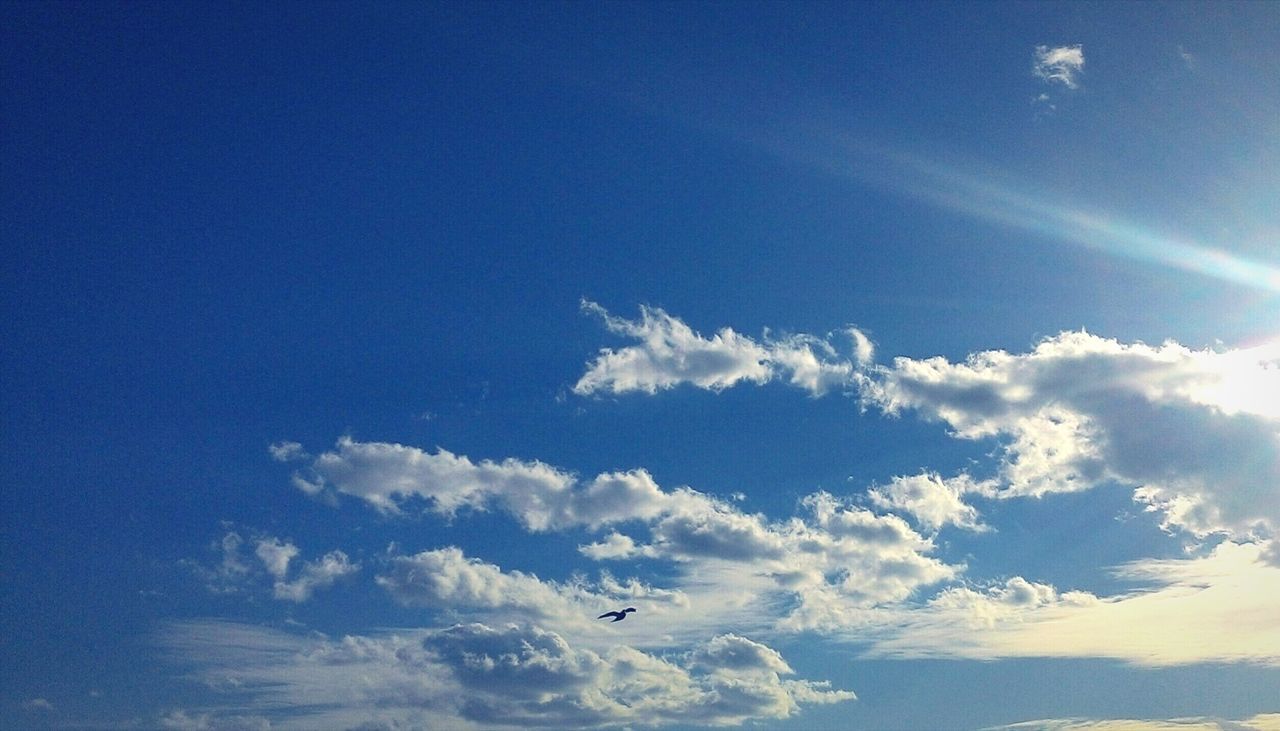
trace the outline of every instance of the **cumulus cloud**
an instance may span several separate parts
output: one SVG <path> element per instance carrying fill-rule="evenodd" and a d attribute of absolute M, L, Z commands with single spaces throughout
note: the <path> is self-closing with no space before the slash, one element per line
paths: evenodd
<path fill-rule="evenodd" d="M 999 497 L 1039 496 L 1055 492 L 1086 490 L 1108 479 L 1136 486 L 1135 498 L 1164 515 L 1167 525 L 1203 534 L 1220 530 L 1246 536 L 1280 527 L 1280 355 L 1273 349 L 1198 352 L 1172 342 L 1154 347 L 1140 343 L 1125 344 L 1079 331 L 1048 338 L 1027 354 L 987 351 L 957 363 L 938 357 L 921 360 L 900 357 L 863 382 L 862 398 L 892 414 L 907 409 L 947 424 L 960 439 L 1003 439 Z"/>
<path fill-rule="evenodd" d="M 1065 46 L 1051 47 L 1042 45 L 1035 47 L 1033 67 L 1034 75 L 1050 84 L 1060 84 L 1069 89 L 1076 89 L 1079 85 L 1079 78 L 1083 71 L 1085 61 L 1082 46 L 1077 44 Z"/>
<path fill-rule="evenodd" d="M 851 384 L 858 364 L 869 362 L 874 352 L 869 338 L 852 327 L 847 331 L 854 344 L 854 361 L 840 357 L 829 339 L 808 335 L 794 335 L 776 339 L 767 336 L 760 342 L 726 327 L 707 339 L 682 321 L 657 308 L 641 307 L 641 319 L 633 321 L 611 315 L 601 305 L 583 300 L 583 310 L 601 317 L 610 332 L 640 341 L 636 344 L 616 350 L 603 348 L 572 389 L 581 396 L 600 392 L 619 393 L 639 391 L 651 394 L 686 383 L 716 392 L 743 382 L 762 384 L 779 378 L 816 396 Z"/>
<path fill-rule="evenodd" d="M 960 570 L 929 556 L 935 546 L 898 516 L 879 514 L 821 492 L 803 502 L 807 514 L 776 522 L 741 510 L 737 505 L 685 487 L 664 491 L 645 470 L 603 473 L 587 481 L 544 463 L 512 459 L 476 462 L 438 448 L 434 453 L 403 445 L 359 442 L 343 437 L 335 449 L 314 459 L 309 480 L 325 489 L 362 498 L 383 512 L 398 513 L 418 499 L 429 510 L 450 514 L 461 504 L 474 510 L 503 509 L 531 531 L 614 528 L 602 541 L 581 546 L 582 554 L 599 560 L 636 557 L 673 561 L 689 573 L 708 573 L 714 563 L 734 565 L 738 583 L 764 576 L 771 591 L 796 594 L 811 604 L 810 591 L 825 586 L 826 595 L 859 605 L 902 600 L 920 587 L 952 578 Z M 627 524 L 644 527 L 639 535 Z"/>
<path fill-rule="evenodd" d="M 330 639 L 313 635 L 304 637 L 269 629 L 221 622 L 195 622 L 170 625 L 159 639 L 176 661 L 192 664 L 187 670 L 213 688 L 221 689 L 234 713 L 270 708 L 277 711 L 278 728 L 357 727 L 518 727 L 588 728 L 632 724 L 654 726 L 672 724 L 731 725 L 759 719 L 784 719 L 799 713 L 801 706 L 854 700 L 853 692 L 832 689 L 825 683 L 794 679 L 792 670 L 773 649 L 737 635 L 720 635 L 672 657 L 659 657 L 619 643 L 601 651 L 574 646 L 560 634 L 532 625 L 470 623 L 405 633 Z M 221 717 L 211 709 L 206 718 L 211 724 Z"/>
<path fill-rule="evenodd" d="M 282 541 L 275 537 L 269 537 L 258 540 L 255 552 L 269 574 L 278 579 L 283 579 L 287 572 L 290 561 L 299 554 L 299 549 L 291 543 Z"/>
<path fill-rule="evenodd" d="M 919 609 L 891 608 L 865 614 L 860 638 L 877 635 L 869 655 L 905 658 L 938 657 L 991 659 L 1013 657 L 1105 657 L 1151 667 L 1207 662 L 1246 662 L 1280 667 L 1280 580 L 1280 570 L 1262 560 L 1265 546 L 1255 543 L 1223 542 L 1208 555 L 1192 559 L 1138 561 L 1118 568 L 1118 576 L 1144 584 L 1133 592 L 1106 597 L 1076 591 L 1062 592 L 1051 586 L 1016 577 L 988 588 L 950 587 Z"/>
<path fill-rule="evenodd" d="M 912 516 L 920 526 L 927 530 L 936 531 L 947 525 L 952 525 L 974 531 L 984 531 L 990 529 L 979 521 L 977 509 L 962 500 L 964 495 L 974 493 L 989 494 L 993 487 L 990 483 L 975 483 L 967 474 L 945 479 L 936 473 L 925 473 L 912 476 L 895 476 L 888 485 L 873 487 L 867 492 L 869 500 L 876 506 Z"/>
<path fill-rule="evenodd" d="M 854 330 L 857 366 L 842 360 L 838 378 L 856 386 L 864 402 L 894 414 L 908 409 L 949 425 L 959 439 L 1000 439 L 1001 460 L 997 483 L 961 484 L 967 478 L 902 478 L 869 494 L 874 505 L 907 513 L 930 531 L 947 524 L 977 529 L 976 510 L 960 497 L 968 490 L 1008 497 L 1086 490 L 1109 480 L 1134 486 L 1136 499 L 1163 516 L 1167 529 L 1182 528 L 1199 535 L 1220 531 L 1266 537 L 1280 525 L 1280 350 L 1274 347 L 1243 350 L 1193 350 L 1173 342 L 1157 346 L 1123 343 L 1082 332 L 1066 332 L 1042 341 L 1030 353 L 981 352 L 960 363 L 940 358 L 895 358 L 891 366 L 874 366 L 869 341 Z M 821 373 L 833 373 L 835 361 L 814 359 L 808 369 L 794 353 L 815 353 L 819 340 L 807 337 L 761 344 L 726 329 L 709 341 L 663 311 L 643 308 L 640 321 L 625 321 L 588 302 L 613 331 L 640 339 L 643 343 L 618 351 L 604 350 L 579 383 L 581 392 L 641 390 L 651 392 L 685 382 L 716 390 L 743 381 L 762 383 L 782 373 L 815 395 L 826 391 Z M 1043 50 L 1047 74 L 1064 74 L 1084 61 L 1079 46 Z M 686 355 L 715 352 L 716 358 Z M 690 363 L 721 363 L 713 368 Z"/>

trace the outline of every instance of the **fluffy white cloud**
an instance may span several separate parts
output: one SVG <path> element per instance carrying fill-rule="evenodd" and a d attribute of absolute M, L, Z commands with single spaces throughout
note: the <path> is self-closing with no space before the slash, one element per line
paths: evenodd
<path fill-rule="evenodd" d="M 476 462 L 440 449 L 433 453 L 402 445 L 358 442 L 343 437 L 336 450 L 318 456 L 311 467 L 310 483 L 338 492 L 358 496 L 383 511 L 397 513 L 418 498 L 428 510 L 449 513 L 464 503 L 476 511 L 498 506 L 533 531 L 618 526 L 601 542 L 582 546 L 584 556 L 600 559 L 640 556 L 677 562 L 687 574 L 711 573 L 710 564 L 733 564 L 734 590 L 763 577 L 768 592 L 796 593 L 801 604 L 812 602 L 811 591 L 825 586 L 826 594 L 861 606 L 904 599 L 922 586 L 950 579 L 960 570 L 929 555 L 934 545 L 897 516 L 877 514 L 822 492 L 803 501 L 809 515 L 778 521 L 743 512 L 735 505 L 686 487 L 663 491 L 644 470 L 604 473 L 588 481 L 543 463 L 514 460 Z M 621 528 L 628 523 L 643 527 L 647 541 Z"/>
<path fill-rule="evenodd" d="M 278 579 L 283 579 L 287 573 L 289 564 L 293 558 L 298 555 L 299 549 L 291 543 L 285 542 L 275 537 L 268 537 L 257 541 L 255 552 L 269 574 Z"/>
<path fill-rule="evenodd" d="M 760 719 L 784 719 L 798 713 L 802 704 L 835 703 L 854 699 L 854 694 L 816 682 L 792 679 L 793 671 L 773 649 L 737 635 L 720 635 L 677 656 L 659 657 L 618 643 L 601 651 L 572 646 L 561 634 L 534 626 L 467 624 L 402 634 L 327 639 L 229 623 L 207 622 L 171 625 L 160 637 L 177 662 L 195 663 L 188 670 L 211 687 L 222 689 L 237 714 L 271 707 L 281 729 L 331 727 L 394 728 L 544 727 L 575 728 L 627 725 L 659 726 L 668 724 L 729 725 Z M 222 716 L 211 710 L 203 719 L 213 725 Z"/>
<path fill-rule="evenodd" d="M 922 473 L 914 476 L 895 476 L 888 485 L 873 487 L 868 492 L 868 499 L 878 507 L 910 515 L 926 530 L 936 531 L 948 524 L 974 531 L 982 531 L 990 529 L 979 521 L 977 509 L 962 500 L 963 496 L 970 493 L 989 494 L 993 486 L 986 483 L 976 483 L 967 475 L 944 479 L 936 473 Z"/>
<path fill-rule="evenodd" d="M 1072 90 L 1079 87 L 1079 77 L 1083 72 L 1085 60 L 1081 44 L 1053 47 L 1041 45 L 1036 47 L 1034 54 L 1033 74 L 1051 84 L 1058 83 Z"/>
<path fill-rule="evenodd" d="M 960 439 L 1003 438 L 1000 495 L 1006 497 L 1088 489 L 1107 479 L 1140 487 L 1135 497 L 1164 514 L 1168 523 L 1202 534 L 1223 529 L 1243 536 L 1280 527 L 1280 354 L 1273 349 L 1197 352 L 1171 342 L 1158 347 L 1122 343 L 1078 331 L 1046 339 L 1030 353 L 1016 355 L 1001 351 L 981 352 L 958 364 L 939 357 L 922 360 L 899 358 L 862 382 L 863 399 L 893 413 L 909 408 L 949 425 Z"/>
<path fill-rule="evenodd" d="M 717 391 L 745 382 L 762 384 L 780 377 L 816 396 L 851 384 L 855 371 L 855 362 L 840 358 L 828 339 L 805 335 L 795 335 L 778 339 L 766 338 L 761 343 L 725 327 L 709 338 L 703 337 L 683 322 L 656 308 L 641 307 L 641 319 L 633 321 L 613 316 L 598 304 L 584 301 L 583 310 L 601 317 L 611 332 L 640 341 L 639 344 L 616 350 L 603 348 L 574 387 L 575 394 L 587 395 L 599 392 L 623 393 L 633 391 L 652 393 L 687 383 L 702 388 Z M 854 357 L 857 363 L 869 362 L 873 352 L 872 344 L 860 330 L 848 329 L 854 344 Z"/>
<path fill-rule="evenodd" d="M 663 311 L 643 309 L 639 322 L 618 319 L 589 303 L 614 331 L 640 339 L 643 343 L 616 352 L 604 350 L 579 383 L 579 392 L 640 390 L 651 392 L 682 382 L 718 389 L 746 380 L 760 384 L 781 373 L 816 395 L 838 381 L 856 385 L 864 401 L 895 414 L 907 408 L 948 424 L 958 438 L 1002 440 L 998 490 L 991 483 L 961 484 L 965 479 L 900 478 L 868 495 L 875 505 L 908 513 L 931 531 L 946 524 L 978 528 L 976 511 L 960 497 L 968 490 L 1011 497 L 1090 489 L 1101 482 L 1116 481 L 1136 487 L 1135 498 L 1163 515 L 1168 527 L 1184 528 L 1200 535 L 1223 530 L 1241 536 L 1267 536 L 1280 525 L 1280 352 L 1275 348 L 1195 351 L 1175 343 L 1161 345 L 1127 344 L 1081 332 L 1063 333 L 1039 343 L 1029 354 L 987 351 L 954 363 L 940 357 L 926 359 L 896 358 L 891 366 L 872 366 L 870 342 L 854 330 L 858 365 L 816 358 L 822 341 L 807 336 L 763 345 L 726 329 L 709 341 Z M 1065 74 L 1084 58 L 1078 46 L 1044 50 L 1047 73 Z M 686 355 L 717 353 L 717 358 Z"/>
<path fill-rule="evenodd" d="M 859 640 L 878 634 L 869 654 L 881 657 L 955 657 L 989 659 L 1008 657 L 1107 657 L 1142 665 L 1162 666 L 1204 662 L 1246 662 L 1280 666 L 1280 569 L 1263 561 L 1263 544 L 1224 542 L 1207 556 L 1192 559 L 1139 561 L 1119 568 L 1119 576 L 1145 584 L 1135 592 L 1101 598 L 1085 592 L 1060 592 L 1050 586 L 1017 577 L 982 591 L 958 586 L 945 590 L 920 609 L 898 607 L 864 613 Z"/>
<path fill-rule="evenodd" d="M 433 452 L 398 444 L 355 441 L 345 436 L 338 441 L 336 451 L 323 453 L 313 461 L 307 473 L 295 476 L 313 494 L 329 491 L 359 497 L 385 513 L 396 514 L 418 501 L 433 512 L 453 516 L 459 509 L 484 510 L 496 506 L 520 520 L 528 530 L 541 531 L 584 525 L 593 529 L 612 523 L 631 520 L 647 520 L 679 508 L 690 496 L 685 492 L 663 493 L 645 470 L 601 474 L 586 484 L 570 473 L 536 461 L 507 459 L 499 463 L 488 460 L 477 462 L 440 448 Z"/>

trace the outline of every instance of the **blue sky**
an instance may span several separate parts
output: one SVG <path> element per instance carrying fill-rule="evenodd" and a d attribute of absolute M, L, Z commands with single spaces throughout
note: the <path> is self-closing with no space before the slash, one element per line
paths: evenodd
<path fill-rule="evenodd" d="M 1156 729 L 1280 728 L 1280 121 L 1280 9 L 1271 3 L 338 5 L 4 4 L 0 9 L 2 179 L 0 537 L 0 715 L 21 728 L 243 729 L 570 728 Z M 594 617 L 628 605 L 638 610 L 616 625 Z"/>

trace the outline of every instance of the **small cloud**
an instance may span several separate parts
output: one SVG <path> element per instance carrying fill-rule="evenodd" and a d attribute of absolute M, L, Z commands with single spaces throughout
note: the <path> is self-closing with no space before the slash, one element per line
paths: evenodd
<path fill-rule="evenodd" d="M 1198 70 L 1199 65 L 1197 57 L 1188 51 L 1182 46 L 1178 44 L 1177 49 L 1178 55 L 1184 64 L 1188 71 L 1195 72 Z"/>
<path fill-rule="evenodd" d="M 28 710 L 53 711 L 54 707 L 52 703 L 46 699 L 41 697 L 37 697 L 23 702 L 22 707 Z"/>
<path fill-rule="evenodd" d="M 1079 87 L 1079 77 L 1082 73 L 1085 61 L 1081 44 L 1068 46 L 1050 47 L 1042 45 L 1035 48 L 1033 74 L 1050 84 L 1059 83 L 1072 90 Z"/>
<path fill-rule="evenodd" d="M 268 447 L 270 454 L 276 461 L 283 462 L 295 461 L 305 459 L 309 456 L 300 443 L 291 441 L 283 441 L 272 444 Z"/>

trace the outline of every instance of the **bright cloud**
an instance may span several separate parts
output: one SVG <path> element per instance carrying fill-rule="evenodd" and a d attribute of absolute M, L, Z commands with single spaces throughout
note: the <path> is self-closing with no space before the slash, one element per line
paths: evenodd
<path fill-rule="evenodd" d="M 1051 586 L 1017 577 L 987 589 L 948 588 L 919 610 L 890 609 L 874 621 L 881 623 L 883 633 L 869 653 L 881 657 L 955 657 L 989 659 L 1008 657 L 1108 657 L 1142 665 L 1160 666 L 1204 662 L 1246 662 L 1280 667 L 1280 570 L 1262 561 L 1262 544 L 1225 542 L 1205 557 L 1166 561 L 1140 561 L 1120 567 L 1118 575 L 1147 585 L 1136 592 L 1103 598 L 1084 592 L 1060 592 Z"/>
<path fill-rule="evenodd" d="M 716 392 L 743 382 L 762 384 L 779 378 L 816 396 L 849 384 L 855 375 L 855 363 L 869 362 L 874 352 L 870 340 L 860 331 L 850 328 L 847 333 L 853 342 L 854 360 L 840 358 L 828 339 L 801 334 L 777 339 L 766 337 L 762 343 L 725 327 L 707 339 L 680 320 L 657 308 L 641 307 L 641 317 L 636 322 L 613 316 L 598 304 L 584 300 L 583 310 L 601 317 L 609 331 L 641 342 L 618 350 L 603 348 L 573 389 L 580 396 L 599 392 L 622 393 L 634 391 L 652 393 L 686 383 Z"/>
<path fill-rule="evenodd" d="M 947 424 L 960 439 L 1000 439 L 1002 456 L 997 483 L 964 483 L 965 478 L 902 478 L 869 493 L 874 505 L 907 513 L 931 531 L 946 524 L 977 528 L 976 510 L 961 498 L 966 492 L 979 491 L 1004 497 L 1033 496 L 1089 489 L 1108 480 L 1135 486 L 1135 498 L 1164 517 L 1167 525 L 1200 534 L 1226 530 L 1240 536 L 1267 535 L 1280 525 L 1280 351 L 1273 347 L 1244 350 L 1192 350 L 1173 342 L 1155 346 L 1122 343 L 1080 331 L 1048 338 L 1026 354 L 986 351 L 955 363 L 939 357 L 926 359 L 896 358 L 890 366 L 871 366 L 869 343 L 857 337 L 860 366 L 839 371 L 848 383 L 856 384 L 864 401 L 894 414 L 908 409 Z M 665 312 L 644 309 L 640 322 L 623 321 L 599 310 L 612 330 L 642 339 L 644 344 L 618 351 L 603 351 L 579 383 L 581 392 L 643 390 L 650 393 L 684 381 L 715 390 L 745 380 L 762 384 L 788 359 L 727 329 L 714 341 L 705 339 Z M 716 362 L 739 365 L 693 371 L 670 364 L 688 362 L 686 354 L 711 351 L 745 353 L 764 370 L 744 369 L 745 359 L 727 357 Z M 791 381 L 817 395 L 827 390 L 800 373 L 815 373 L 790 364 Z M 611 363 L 648 364 L 624 377 Z M 805 336 L 791 342 L 804 342 L 810 354 L 815 339 Z"/>
<path fill-rule="evenodd" d="M 1081 332 L 1064 333 L 1041 342 L 1031 353 L 983 352 L 956 364 L 939 357 L 922 360 L 898 358 L 863 382 L 863 398 L 891 413 L 909 409 L 947 424 L 962 439 L 1002 438 L 999 496 L 1008 497 L 1088 489 L 1109 479 L 1137 486 L 1136 498 L 1164 515 L 1168 524 L 1203 534 L 1222 530 L 1244 535 L 1280 527 L 1280 360 L 1274 350 L 1231 351 L 1193 350 L 1171 342 L 1160 346 L 1126 344 Z"/>
<path fill-rule="evenodd" d="M 922 473 L 909 477 L 897 476 L 887 485 L 870 488 L 867 494 L 872 503 L 879 507 L 911 515 L 922 528 L 935 532 L 944 526 L 951 525 L 975 531 L 989 530 L 979 521 L 977 509 L 961 500 L 964 495 L 974 493 L 989 493 L 993 487 L 988 483 L 976 483 L 966 475 L 953 478 L 944 478 L 935 473 Z"/>
<path fill-rule="evenodd" d="M 210 686 L 222 690 L 233 712 L 290 709 L 272 728 L 348 727 L 363 723 L 392 727 L 470 728 L 513 727 L 586 728 L 632 724 L 658 726 L 670 724 L 731 725 L 753 720 L 787 718 L 801 711 L 801 706 L 854 700 L 853 692 L 831 689 L 826 683 L 793 679 L 794 672 L 774 649 L 734 634 L 718 635 L 677 655 L 658 657 L 619 643 L 602 652 L 574 646 L 560 634 L 536 626 L 469 624 L 404 633 L 331 639 L 221 622 L 172 624 L 160 639 L 176 661 L 191 663 L 190 672 Z M 207 712 L 211 723 L 219 717 L 215 711 Z"/>
<path fill-rule="evenodd" d="M 1076 89 L 1079 85 L 1079 78 L 1083 71 L 1085 61 L 1082 46 L 1078 44 L 1074 45 L 1053 47 L 1041 45 L 1036 47 L 1034 54 L 1033 73 L 1038 77 L 1051 84 L 1060 84 L 1069 89 Z"/>
<path fill-rule="evenodd" d="M 361 498 L 385 512 L 396 513 L 419 497 L 427 509 L 451 514 L 456 506 L 466 505 L 475 510 L 497 507 L 509 513 L 530 531 L 614 528 L 600 542 L 583 545 L 580 552 L 598 561 L 639 556 L 673 562 L 686 575 L 723 576 L 726 583 L 714 590 L 745 593 L 744 604 L 768 601 L 770 597 L 790 596 L 799 608 L 789 622 L 806 625 L 818 602 L 828 599 L 857 607 L 904 600 L 920 588 L 956 577 L 962 567 L 949 565 L 930 555 L 935 545 L 895 514 L 879 514 L 823 492 L 808 496 L 802 503 L 804 514 L 776 522 L 687 487 L 664 491 L 644 470 L 604 473 L 585 481 L 550 465 L 513 459 L 477 462 L 439 449 L 433 453 L 402 445 L 358 442 L 343 437 L 335 450 L 318 456 L 311 467 L 310 483 Z M 418 576 L 440 575 L 445 558 L 458 575 L 474 579 L 483 568 L 460 561 L 460 556 L 431 553 L 393 561 Z M 401 583 L 393 573 L 381 579 L 394 592 Z M 927 514 L 926 497 L 908 506 Z M 954 522 L 965 522 L 967 512 L 944 514 Z M 412 563 L 426 561 L 432 571 L 414 569 Z"/>

